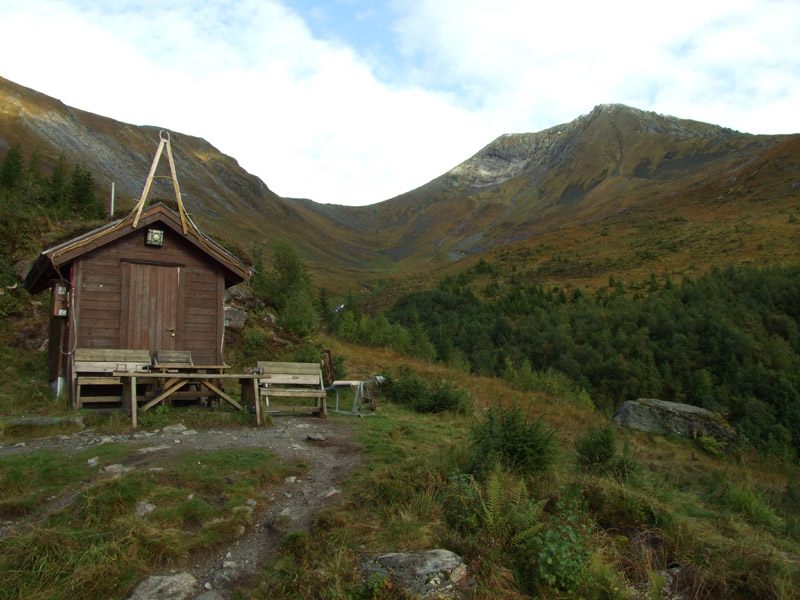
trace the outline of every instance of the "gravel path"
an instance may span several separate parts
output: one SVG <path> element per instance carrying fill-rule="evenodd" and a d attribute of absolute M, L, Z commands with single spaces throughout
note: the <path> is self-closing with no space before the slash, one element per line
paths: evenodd
<path fill-rule="evenodd" d="M 194 448 L 205 451 L 214 449 L 256 447 L 271 450 L 284 462 L 303 462 L 310 467 L 301 477 L 291 478 L 270 490 L 268 505 L 253 505 L 253 524 L 231 546 L 196 557 L 179 573 L 171 572 L 152 579 L 149 592 L 146 579 L 131 598 L 165 598 L 211 600 L 228 597 L 237 586 L 251 580 L 263 565 L 272 559 L 281 540 L 288 531 L 309 528 L 315 514 L 339 502 L 341 497 L 341 486 L 346 478 L 361 462 L 360 447 L 352 441 L 359 421 L 331 418 L 325 420 L 307 417 L 273 417 L 274 427 L 243 427 L 201 431 L 166 430 L 105 436 L 92 431 L 86 431 L 70 436 L 60 436 L 0 446 L 0 454 L 14 454 L 48 448 L 75 451 L 96 445 L 111 443 L 133 443 L 140 446 L 140 453 L 123 462 L 123 469 L 147 467 L 157 459 L 162 460 L 164 455 Z M 73 489 L 54 499 L 34 517 L 23 522 L 0 523 L 0 537 L 11 534 L 65 507 L 77 497 L 77 490 Z"/>

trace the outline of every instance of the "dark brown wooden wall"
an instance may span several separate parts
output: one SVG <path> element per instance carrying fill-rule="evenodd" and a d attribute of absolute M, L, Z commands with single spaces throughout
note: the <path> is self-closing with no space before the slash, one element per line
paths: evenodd
<path fill-rule="evenodd" d="M 78 347 L 99 348 L 120 348 L 124 330 L 121 326 L 125 305 L 122 295 L 127 286 L 123 280 L 123 262 L 128 261 L 180 265 L 180 295 L 183 305 L 178 312 L 179 318 L 175 349 L 191 351 L 194 364 L 219 364 L 222 360 L 221 347 L 224 323 L 223 295 L 224 277 L 221 268 L 210 258 L 169 228 L 163 227 L 165 234 L 164 246 L 158 248 L 145 245 L 144 238 L 148 227 L 143 227 L 122 238 L 75 259 L 74 284 L 77 295 L 76 307 L 78 320 Z"/>

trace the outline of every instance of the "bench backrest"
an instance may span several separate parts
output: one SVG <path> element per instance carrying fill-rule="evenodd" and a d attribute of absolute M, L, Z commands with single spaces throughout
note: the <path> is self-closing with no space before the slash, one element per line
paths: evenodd
<path fill-rule="evenodd" d="M 192 367 L 193 363 L 191 355 L 191 351 L 173 350 L 158 350 L 156 353 L 155 364 L 161 366 L 176 367 Z"/>
<path fill-rule="evenodd" d="M 151 358 L 148 350 L 112 349 L 77 348 L 74 353 L 75 373 L 110 373 L 116 371 L 139 372 L 150 370 Z"/>
<path fill-rule="evenodd" d="M 262 372 L 261 382 L 270 384 L 315 386 L 313 387 L 322 388 L 323 383 L 320 365 L 316 363 L 276 362 L 258 361 L 257 366 Z"/>

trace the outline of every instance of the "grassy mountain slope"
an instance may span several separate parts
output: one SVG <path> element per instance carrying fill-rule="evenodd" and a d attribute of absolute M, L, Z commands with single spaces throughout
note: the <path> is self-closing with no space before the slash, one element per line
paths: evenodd
<path fill-rule="evenodd" d="M 572 232 L 585 225 L 611 219 L 623 213 L 656 210 L 670 216 L 679 211 L 687 220 L 696 218 L 690 203 L 711 199 L 708 194 L 717 192 L 708 182 L 736 179 L 740 170 L 752 182 L 735 199 L 741 202 L 791 192 L 792 174 L 786 171 L 782 187 L 770 178 L 747 172 L 753 163 L 770 163 L 775 148 L 790 141 L 789 136 L 752 136 L 701 123 L 665 117 L 619 105 L 603 105 L 572 122 L 537 133 L 505 135 L 492 142 L 473 157 L 427 185 L 373 208 L 375 222 L 381 225 L 395 223 L 393 243 L 384 251 L 398 260 L 413 262 L 436 256 L 443 262 L 520 241 L 530 242 L 556 232 Z M 700 195 L 696 188 L 705 186 Z"/>
<path fill-rule="evenodd" d="M 349 207 L 278 197 L 268 186 L 204 140 L 180 133 L 173 134 L 173 146 L 184 200 L 199 227 L 248 249 L 256 241 L 270 247 L 279 236 L 293 239 L 307 258 L 317 281 L 336 292 L 373 288 L 375 279 L 402 281 L 403 287 L 425 284 L 406 281 L 408 276 L 423 277 L 456 261 L 498 254 L 527 268 L 534 259 L 541 277 L 551 283 L 576 280 L 576 284 L 596 285 L 610 269 L 623 278 L 714 263 L 785 260 L 797 250 L 796 228 L 786 222 L 800 204 L 798 136 L 764 136 L 744 134 L 713 125 L 651 113 L 620 105 L 600 105 L 587 115 L 537 133 L 508 134 L 498 138 L 462 164 L 425 185 L 393 199 L 362 207 Z M 71 162 L 86 165 L 103 191 L 116 184 L 118 204 L 129 205 L 138 199 L 158 140 L 158 128 L 133 126 L 71 108 L 54 99 L 0 78 L 0 151 L 18 140 L 27 148 L 39 147 L 45 166 L 52 166 L 60 152 Z M 157 179 L 152 197 L 162 199 L 174 196 L 168 179 Z M 158 174 L 169 174 L 164 160 Z"/>
<path fill-rule="evenodd" d="M 171 138 L 177 173 L 184 202 L 193 218 L 204 231 L 229 240 L 238 240 L 246 249 L 252 242 L 265 242 L 283 236 L 298 240 L 313 261 L 321 266 L 332 264 L 343 269 L 369 262 L 369 254 L 347 244 L 349 232 L 310 210 L 308 204 L 278 197 L 261 180 L 242 169 L 234 159 L 223 154 L 205 140 L 173 131 Z M 59 101 L 0 78 L 0 150 L 5 150 L 18 140 L 28 152 L 38 147 L 44 167 L 51 169 L 62 152 L 71 164 L 82 163 L 91 171 L 104 197 L 110 193 L 111 183 L 115 183 L 117 206 L 131 206 L 139 199 L 158 144 L 159 128 L 126 124 L 66 106 Z M 171 181 L 160 177 L 170 175 L 166 158 L 162 156 L 151 196 L 155 199 L 174 199 Z"/>

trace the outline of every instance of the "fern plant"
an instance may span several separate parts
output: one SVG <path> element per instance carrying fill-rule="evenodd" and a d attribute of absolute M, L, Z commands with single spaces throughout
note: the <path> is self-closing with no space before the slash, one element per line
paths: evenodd
<path fill-rule="evenodd" d="M 479 505 L 479 521 L 481 532 L 476 532 L 486 536 L 491 546 L 503 550 L 513 546 L 534 536 L 544 526 L 540 520 L 546 500 L 535 502 L 530 498 L 526 487 L 523 481 L 509 476 L 504 476 L 499 469 L 494 469 L 487 478 L 485 486 L 472 479 L 471 484 Z"/>

